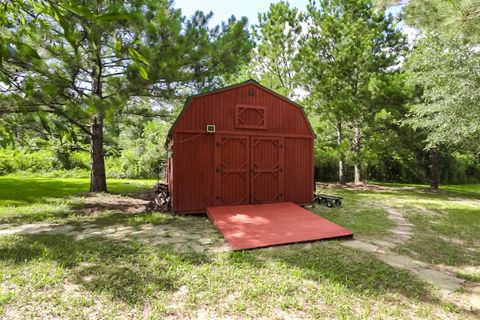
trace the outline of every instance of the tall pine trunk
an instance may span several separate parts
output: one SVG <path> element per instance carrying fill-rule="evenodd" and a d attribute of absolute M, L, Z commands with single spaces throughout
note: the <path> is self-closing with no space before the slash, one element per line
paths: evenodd
<path fill-rule="evenodd" d="M 354 123 L 354 135 L 353 140 L 354 162 L 354 183 L 356 184 L 360 184 L 361 182 L 362 175 L 361 168 L 361 160 L 360 156 L 361 152 L 361 123 L 359 120 L 355 120 Z"/>
<path fill-rule="evenodd" d="M 337 119 L 336 129 L 337 135 L 337 147 L 338 145 L 340 151 L 339 155 L 338 166 L 338 180 L 341 185 L 345 185 L 346 184 L 345 171 L 345 155 L 341 147 L 343 140 L 342 122 L 341 119 Z"/>
<path fill-rule="evenodd" d="M 90 192 L 107 192 L 106 176 L 104 159 L 103 136 L 103 120 L 95 117 L 91 124 L 91 146 L 90 150 L 91 160 L 90 188 Z"/>
<path fill-rule="evenodd" d="M 103 145 L 104 141 L 103 128 L 103 118 L 102 105 L 96 106 L 99 110 L 92 120 L 91 127 L 91 146 L 90 150 L 91 162 L 90 187 L 90 192 L 107 192 L 106 174 L 104 158 L 104 150 Z M 97 51 L 93 65 L 92 72 L 92 94 L 97 97 L 97 103 L 101 104 L 103 96 L 102 83 L 102 64 L 99 51 Z"/>
<path fill-rule="evenodd" d="M 434 148 L 430 150 L 430 161 L 431 165 L 430 167 L 431 181 L 430 185 L 433 190 L 438 190 L 439 186 L 440 175 L 439 172 L 439 159 L 438 150 Z"/>

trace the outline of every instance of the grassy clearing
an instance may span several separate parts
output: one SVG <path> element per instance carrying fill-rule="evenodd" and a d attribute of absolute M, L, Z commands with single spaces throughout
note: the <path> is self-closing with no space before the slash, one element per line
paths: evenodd
<path fill-rule="evenodd" d="M 418 191 L 412 191 L 410 197 L 402 197 L 391 202 L 396 206 L 407 213 L 407 219 L 414 224 L 414 236 L 404 245 L 397 249 L 402 252 L 411 252 L 416 257 L 429 263 L 460 267 L 480 266 L 480 201 L 476 200 L 480 197 L 480 188 L 473 186 L 464 187 L 456 186 L 449 186 L 437 194 L 432 194 L 428 192 L 419 193 Z M 472 275 L 472 280 L 477 276 Z"/>
<path fill-rule="evenodd" d="M 334 190 L 328 189 L 324 193 L 335 194 L 344 197 L 342 206 L 334 208 L 328 208 L 318 205 L 311 210 L 328 219 L 353 231 L 356 236 L 364 237 L 365 236 L 374 236 L 379 238 L 388 234 L 388 230 L 393 227 L 393 223 L 388 218 L 388 213 L 381 207 L 372 206 L 373 196 L 369 194 L 367 198 L 363 192 L 338 189 Z"/>
<path fill-rule="evenodd" d="M 408 221 L 414 224 L 413 235 L 407 243 L 396 248 L 398 252 L 409 255 L 429 263 L 455 267 L 458 272 L 471 281 L 478 281 L 480 274 L 462 271 L 480 265 L 480 185 L 442 186 L 440 191 L 433 192 L 425 186 L 417 185 L 391 184 L 374 185 L 369 189 L 329 189 L 328 192 L 345 197 L 345 208 L 339 209 L 324 209 L 326 217 L 334 221 L 347 226 L 353 224 L 358 214 L 370 217 L 363 219 L 357 232 L 357 236 L 377 237 L 385 233 L 389 225 L 380 208 L 385 205 L 399 210 L 405 213 Z"/>
<path fill-rule="evenodd" d="M 148 317 L 155 318 L 169 316 L 191 318 L 203 313 L 209 316 L 266 317 L 288 318 L 295 315 L 307 318 L 362 318 L 375 316 L 407 319 L 418 316 L 434 317 L 448 312 L 449 306 L 443 305 L 433 296 L 430 288 L 406 272 L 395 269 L 362 252 L 342 247 L 335 242 L 316 243 L 309 250 L 300 244 L 263 250 L 217 254 L 179 254 L 164 246 L 141 245 L 135 242 L 117 243 L 99 238 L 79 241 L 60 235 L 31 235 L 0 238 L 0 256 L 2 287 L 10 290 L 1 301 L 6 317 L 14 313 L 23 317 L 57 315 L 62 317 L 81 318 L 94 315 L 101 318 L 132 317 Z"/>
<path fill-rule="evenodd" d="M 181 318 L 225 316 L 236 318 L 393 318 L 397 319 L 426 318 L 475 318 L 476 315 L 441 302 L 432 288 L 405 271 L 390 267 L 369 254 L 341 246 L 337 241 L 319 242 L 307 245 L 300 244 L 243 252 L 198 254 L 176 252 L 168 245 L 139 244 L 136 240 L 117 242 L 99 237 L 76 241 L 69 236 L 58 234 L 0 236 L 0 317 L 41 318 L 53 317 L 68 318 Z M 136 181 L 110 180 L 110 189 L 116 193 L 93 196 L 85 192 L 88 187 L 88 179 L 56 179 L 1 177 L 0 182 L 0 221 L 17 223 L 39 221 L 57 222 L 81 227 L 92 224 L 102 226 L 121 224 L 137 226 L 145 223 L 174 225 L 185 229 L 194 228 L 198 219 L 191 217 L 176 217 L 164 213 L 139 211 L 139 201 L 132 192 L 153 185 L 154 181 Z M 345 197 L 344 205 L 336 210 L 318 206 L 314 211 L 349 228 L 360 238 L 388 236 L 388 230 L 392 225 L 382 204 L 408 210 L 418 230 L 434 238 L 416 237 L 402 249 L 432 262 L 471 265 L 477 262 L 476 250 L 469 251 L 459 245 L 452 249 L 437 240 L 452 235 L 451 229 L 471 222 L 468 211 L 465 218 L 456 217 L 453 210 L 464 205 L 474 205 L 458 198 L 455 193 L 432 194 L 419 187 L 406 189 L 402 186 L 375 190 L 329 190 Z M 435 220 L 414 218 L 423 212 L 419 207 L 435 211 Z M 462 277 L 478 282 L 476 273 L 460 270 Z M 470 238 L 477 228 L 474 223 L 459 240 Z M 432 243 L 437 243 L 439 248 L 432 248 Z"/>
<path fill-rule="evenodd" d="M 442 186 L 441 189 L 454 194 L 458 197 L 462 197 L 463 196 L 469 198 L 480 199 L 480 184 L 466 184 L 464 185 L 450 185 Z"/>
<path fill-rule="evenodd" d="M 52 178 L 30 177 L 4 176 L 0 178 L 0 223 L 28 223 L 38 221 L 61 222 L 66 219 L 70 218 L 74 219 L 76 214 L 75 210 L 86 196 L 89 188 L 89 180 L 85 178 Z M 155 180 L 134 180 L 108 179 L 108 186 L 111 193 L 119 193 L 128 194 L 129 192 L 141 190 L 154 185 Z"/>

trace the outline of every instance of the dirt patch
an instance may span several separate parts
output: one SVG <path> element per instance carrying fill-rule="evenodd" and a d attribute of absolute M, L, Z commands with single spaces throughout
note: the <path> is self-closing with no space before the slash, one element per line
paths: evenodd
<path fill-rule="evenodd" d="M 480 199 L 471 199 L 459 197 L 449 197 L 448 200 L 451 201 L 458 202 L 462 204 L 474 205 L 475 206 L 480 206 Z"/>
<path fill-rule="evenodd" d="M 150 194 L 146 192 L 145 193 L 131 194 L 129 197 L 111 194 L 107 194 L 89 193 L 79 204 L 75 211 L 80 215 L 92 215 L 98 212 L 112 211 L 129 214 L 135 214 L 147 212 L 151 210 L 151 200 L 148 201 Z"/>
<path fill-rule="evenodd" d="M 416 209 L 418 209 L 418 213 L 419 213 L 425 216 L 429 216 L 436 217 L 440 216 L 440 213 L 436 212 L 437 211 L 430 210 L 422 206 L 418 205 L 414 205 L 412 206 Z"/>
<path fill-rule="evenodd" d="M 351 190 L 376 191 L 385 191 L 408 190 L 413 190 L 418 189 L 417 187 L 397 186 L 388 186 L 373 184 L 365 183 L 361 182 L 363 183 L 348 183 L 344 185 L 338 184 L 339 183 L 333 184 L 326 184 L 326 188 Z M 318 186 L 317 189 L 319 189 Z"/>

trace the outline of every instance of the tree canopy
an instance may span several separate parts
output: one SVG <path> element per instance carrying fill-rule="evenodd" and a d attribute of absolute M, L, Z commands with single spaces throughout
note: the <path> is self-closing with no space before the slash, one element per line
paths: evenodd
<path fill-rule="evenodd" d="M 400 32 L 396 31 L 392 17 L 385 17 L 382 11 L 376 11 L 370 0 L 354 0 L 342 1 L 331 1 L 311 1 L 307 9 L 308 22 L 309 28 L 301 46 L 302 56 L 301 62 L 302 82 L 309 95 L 309 102 L 317 113 L 325 114 L 336 127 L 338 148 L 344 148 L 343 137 L 343 125 L 352 123 L 354 130 L 351 146 L 354 151 L 355 165 L 355 181 L 360 183 L 361 171 L 362 129 L 367 126 L 377 112 L 388 105 L 388 101 L 385 97 L 388 87 L 398 68 L 399 58 L 403 52 L 405 42 Z M 344 182 L 343 173 L 344 151 L 340 150 L 340 181 Z"/>
<path fill-rule="evenodd" d="M 428 134 L 428 147 L 447 145 L 465 148 L 478 148 L 478 141 L 480 141 L 480 93 L 478 89 L 480 84 L 480 53 L 477 48 L 467 44 L 460 39 L 446 41 L 436 36 L 429 36 L 419 40 L 412 52 L 408 57 L 406 65 L 409 83 L 419 90 L 420 94 L 413 104 L 412 116 L 407 122 L 415 128 L 425 130 Z"/>
<path fill-rule="evenodd" d="M 0 68 L 1 78 L 5 84 L 4 98 L 0 104 L 0 113 L 35 113 L 45 125 L 47 115 L 52 115 L 57 125 L 72 136 L 76 133 L 74 126 L 82 134 L 90 137 L 92 160 L 91 191 L 106 191 L 103 131 L 105 121 L 114 121 L 115 117 L 124 113 L 144 114 L 145 110 L 135 110 L 136 102 L 142 99 L 155 98 L 155 111 L 159 116 L 166 115 L 163 111 L 173 103 L 169 100 L 187 94 L 191 88 L 207 87 L 223 76 L 236 70 L 241 62 L 245 60 L 251 47 L 245 19 L 238 21 L 233 17 L 227 22 L 212 28 L 208 25 L 211 15 L 198 11 L 190 20 L 183 17 L 180 10 L 173 8 L 170 1 L 153 1 L 143 0 L 119 1 L 97 0 L 98 1 L 18 2 L 20 7 L 8 6 L 1 20 L 8 29 L 2 37 L 10 39 L 3 46 L 12 49 L 10 54 L 2 54 L 3 59 Z"/>
<path fill-rule="evenodd" d="M 326 0 L 312 1 L 304 8 L 297 8 L 284 1 L 272 3 L 267 11 L 259 13 L 257 22 L 233 17 L 217 26 L 211 24 L 212 13 L 197 12 L 188 18 L 169 0 L 88 1 L 72 0 L 15 0 L 2 3 L 0 21 L 0 174 L 31 168 L 40 170 L 90 170 L 91 191 L 107 191 L 105 176 L 154 177 L 166 156 L 162 140 L 186 96 L 252 78 L 303 105 L 317 133 L 315 152 L 317 178 L 342 182 L 368 179 L 419 182 L 434 181 L 457 182 L 480 176 L 479 76 L 480 2 L 476 0 Z M 408 43 L 402 33 L 405 28 L 417 30 L 419 36 Z M 395 18 L 387 13 L 393 5 L 400 13 Z"/>

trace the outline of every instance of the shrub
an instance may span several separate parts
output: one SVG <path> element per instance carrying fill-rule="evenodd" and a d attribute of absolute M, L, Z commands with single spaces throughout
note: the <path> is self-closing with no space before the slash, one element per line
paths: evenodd
<path fill-rule="evenodd" d="M 10 148 L 3 149 L 0 149 L 0 175 L 3 175 L 20 171 L 33 172 L 46 172 L 54 170 L 53 162 L 54 164 L 54 155 L 52 151 L 46 149 L 33 152 L 23 152 L 19 150 Z"/>

